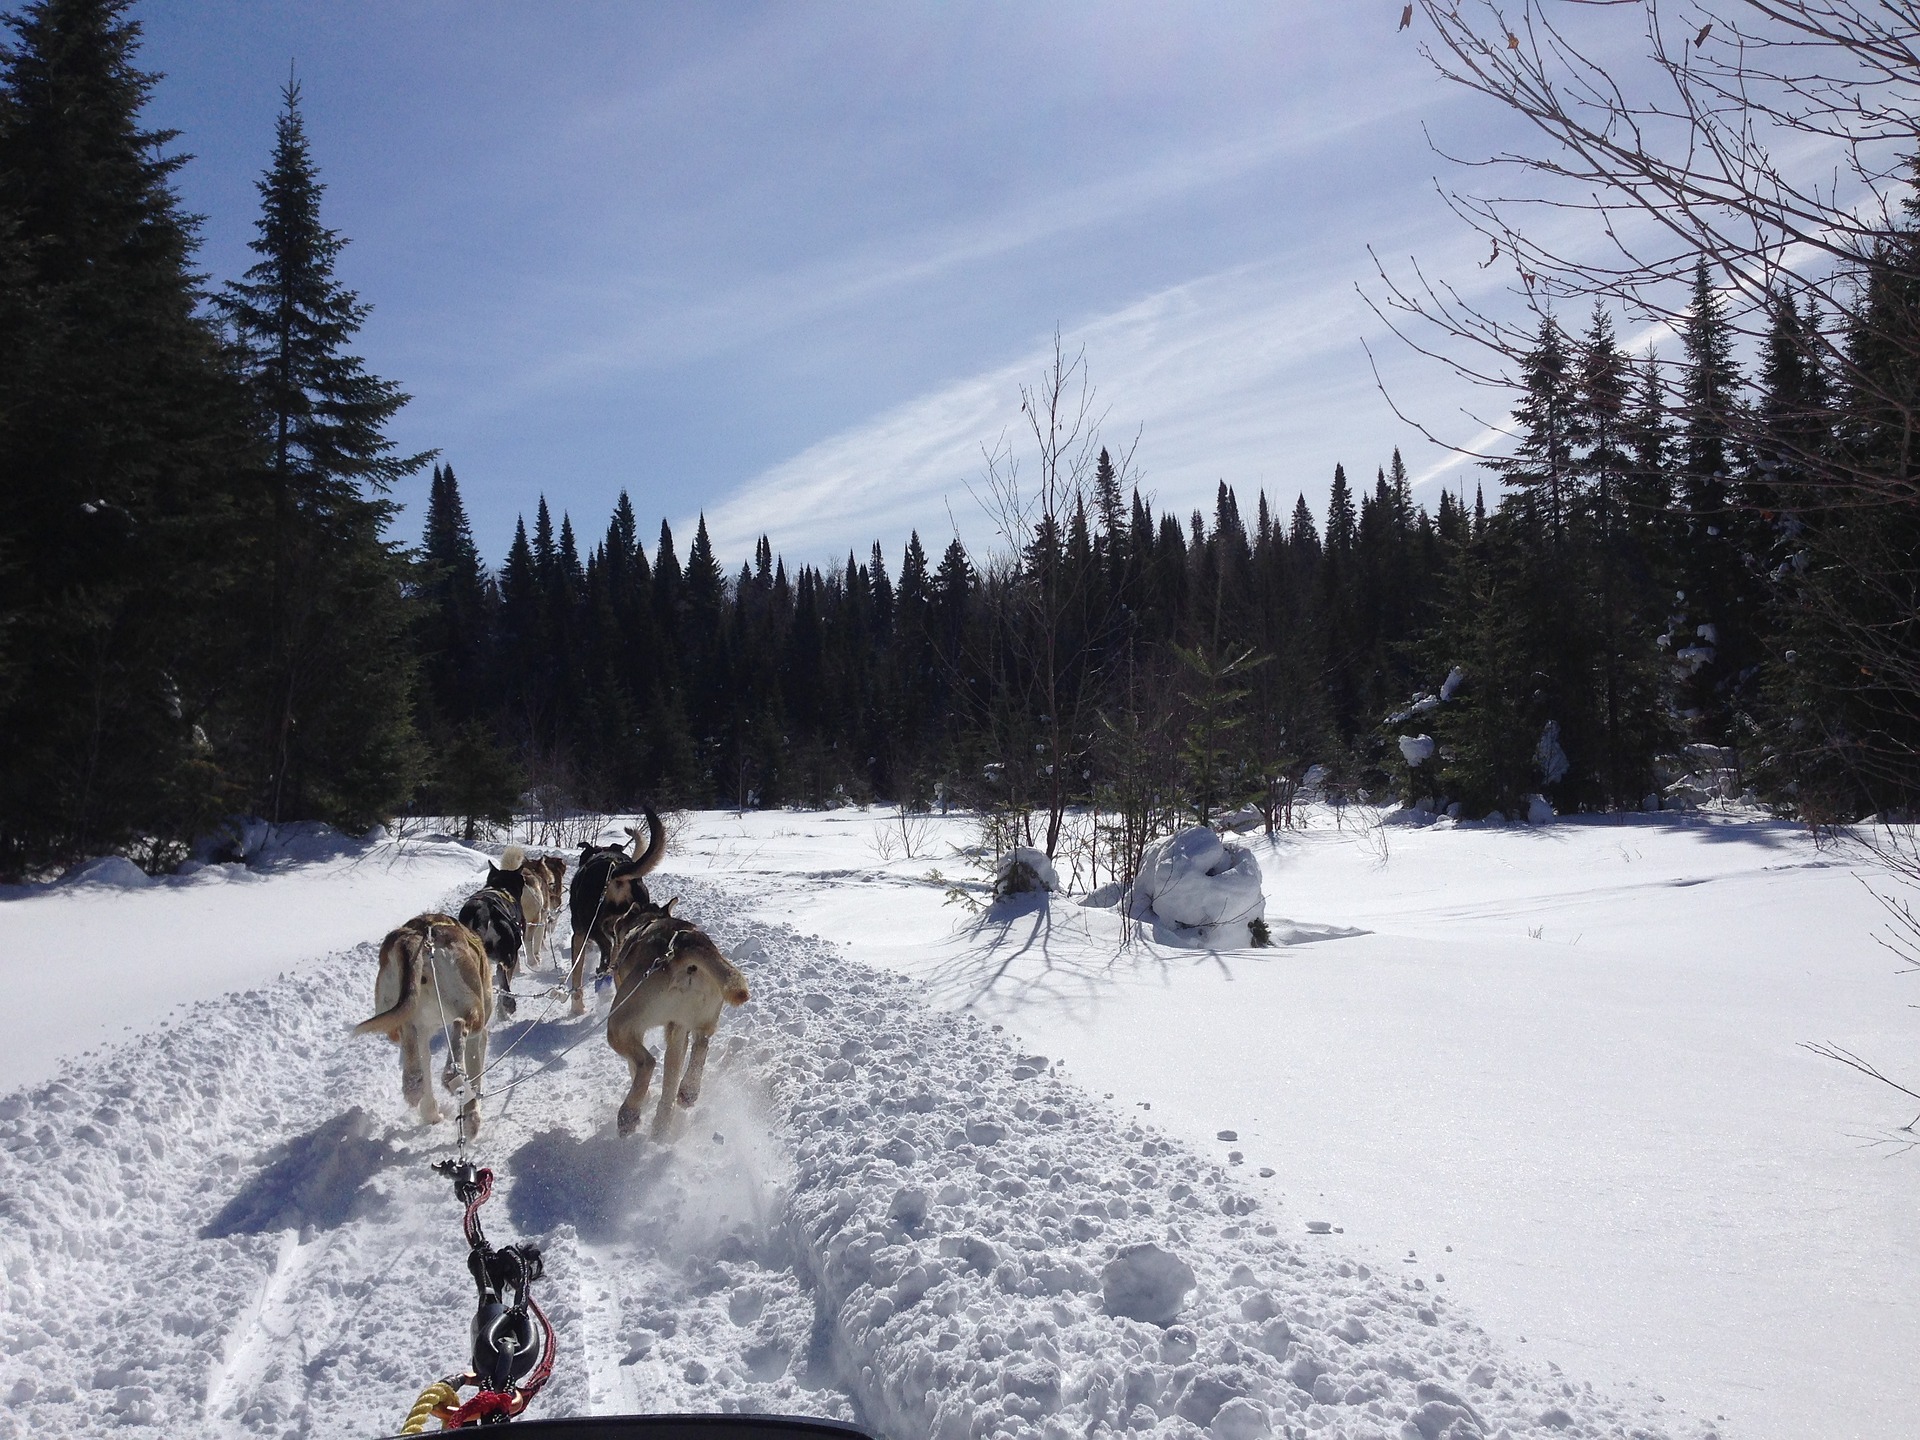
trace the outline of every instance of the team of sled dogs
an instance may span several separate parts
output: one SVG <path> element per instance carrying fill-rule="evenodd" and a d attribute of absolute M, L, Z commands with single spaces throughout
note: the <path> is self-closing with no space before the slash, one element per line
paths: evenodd
<path fill-rule="evenodd" d="M 615 989 L 607 1023 L 607 1044 L 629 1064 L 630 1087 L 616 1114 L 620 1134 L 636 1131 L 656 1063 L 665 1065 L 653 1134 L 663 1138 L 671 1126 L 673 1103 L 689 1107 L 698 1099 L 708 1048 L 724 1009 L 749 1000 L 747 979 L 696 923 L 671 913 L 675 900 L 654 904 L 645 881 L 666 853 L 666 830 L 648 807 L 645 849 L 639 827 L 629 827 L 630 846 L 583 846 L 566 897 L 572 925 L 568 991 L 573 1015 L 583 1014 L 587 946 L 597 948 L 601 973 L 611 972 Z M 355 1034 L 385 1034 L 400 1047 L 403 1095 L 428 1124 L 443 1118 L 427 1069 L 434 1035 L 444 1036 L 448 1057 L 441 1084 L 460 1099 L 460 1134 L 469 1139 L 480 1130 L 480 1080 L 486 1069 L 489 1024 L 496 1011 L 510 1017 L 518 1007 L 511 987 L 525 948 L 530 968 L 544 953 L 561 905 L 567 863 L 558 856 L 530 857 L 514 844 L 488 870 L 485 885 L 463 903 L 457 916 L 421 913 L 387 935 L 381 947 L 375 993 L 376 1014 L 355 1027 Z M 664 1030 L 661 1061 L 643 1043 L 647 1031 Z"/>

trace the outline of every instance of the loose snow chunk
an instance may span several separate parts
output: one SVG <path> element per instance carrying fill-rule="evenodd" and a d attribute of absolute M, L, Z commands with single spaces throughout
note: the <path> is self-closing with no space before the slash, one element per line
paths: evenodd
<path fill-rule="evenodd" d="M 1216 1414 L 1210 1428 L 1215 1440 L 1260 1440 L 1271 1433 L 1271 1423 L 1267 1407 L 1243 1396 L 1227 1400 Z"/>
<path fill-rule="evenodd" d="M 1157 923 L 1155 938 L 1163 943 L 1210 948 L 1241 948 L 1252 944 L 1248 923 L 1265 909 L 1261 873 L 1256 857 L 1242 845 L 1223 841 L 1208 828 L 1196 826 L 1155 844 L 1146 850 L 1134 887 L 1131 911 L 1133 919 Z"/>
<path fill-rule="evenodd" d="M 1410 736 L 1402 735 L 1398 737 L 1398 744 L 1403 757 L 1409 766 L 1417 766 L 1432 759 L 1436 751 L 1435 741 L 1428 735 L 1423 734 L 1418 736 Z"/>
<path fill-rule="evenodd" d="M 1186 1296 L 1198 1283 L 1194 1272 L 1185 1261 L 1151 1243 L 1124 1246 L 1102 1270 L 1101 1282 L 1105 1312 L 1163 1326 L 1172 1323 L 1184 1306 Z"/>
<path fill-rule="evenodd" d="M 1058 892 L 1060 888 L 1059 876 L 1051 860 L 1041 851 L 1033 847 L 1017 846 L 1001 858 L 996 869 L 995 895 L 1004 896 L 1040 891 Z"/>
<path fill-rule="evenodd" d="M 1464 680 L 1464 671 L 1458 666 L 1452 668 L 1442 685 L 1440 692 L 1440 698 L 1443 702 L 1451 700 Z"/>

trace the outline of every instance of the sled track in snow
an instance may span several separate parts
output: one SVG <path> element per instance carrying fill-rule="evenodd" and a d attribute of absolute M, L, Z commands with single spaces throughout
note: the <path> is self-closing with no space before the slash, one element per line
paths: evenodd
<path fill-rule="evenodd" d="M 543 1298 L 558 1332 L 562 1361 L 535 1414 L 744 1408 L 860 1419 L 894 1440 L 988 1436 L 1334 1437 L 1705 1436 L 1711 1429 L 1686 1417 L 1623 1406 L 1500 1351 L 1415 1275 L 1370 1273 L 1236 1190 L 1226 1173 L 1085 1095 L 973 1019 L 926 1009 L 909 981 L 850 964 L 831 943 L 742 919 L 711 883 L 677 878 L 673 888 L 750 975 L 755 999 L 725 1022 L 705 1095 L 668 1148 L 611 1132 L 625 1068 L 599 1038 L 605 1011 L 554 1020 L 523 998 L 521 1021 L 495 1027 L 493 1091 L 530 1077 L 488 1107 L 476 1155 L 502 1174 L 489 1231 L 545 1247 Z M 426 1132 L 402 1113 L 393 1047 L 345 1033 L 368 1009 L 377 954 L 368 943 L 295 977 L 194 1008 L 181 1022 L 0 1100 L 0 1435 L 376 1436 L 392 1432 L 417 1389 L 463 1362 L 471 1297 L 453 1197 L 426 1161 L 453 1151 L 449 1126 Z M 1120 1245 L 1158 1244 L 1190 1264 L 1198 1283 L 1174 1329 L 1103 1314 L 1100 1272 Z"/>

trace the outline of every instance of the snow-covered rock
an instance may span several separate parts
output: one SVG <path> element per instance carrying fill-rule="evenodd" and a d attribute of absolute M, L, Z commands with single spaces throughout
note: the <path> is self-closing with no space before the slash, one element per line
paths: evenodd
<path fill-rule="evenodd" d="M 1147 847 L 1133 890 L 1131 913 L 1133 919 L 1155 924 L 1155 938 L 1162 943 L 1213 949 L 1243 948 L 1252 944 L 1249 922 L 1264 912 L 1262 874 L 1255 856 L 1244 846 L 1223 840 L 1207 827 L 1196 826 Z"/>

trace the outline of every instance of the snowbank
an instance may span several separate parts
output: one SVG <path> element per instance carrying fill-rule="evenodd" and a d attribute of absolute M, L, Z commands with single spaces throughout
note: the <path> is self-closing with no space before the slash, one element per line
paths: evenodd
<path fill-rule="evenodd" d="M 192 860 L 201 864 L 238 863 L 253 869 L 270 869 L 339 858 L 361 852 L 387 838 L 385 827 L 377 826 L 358 841 L 322 822 L 307 821 L 276 825 L 258 817 L 233 816 L 218 829 L 194 842 Z"/>
<path fill-rule="evenodd" d="M 1222 839 L 1206 827 L 1196 826 L 1146 848 L 1134 886 L 1131 910 L 1133 919 L 1153 923 L 1158 942 L 1197 948 L 1222 949 L 1244 948 L 1252 944 L 1248 923 L 1262 914 L 1264 907 L 1261 871 L 1251 849 Z"/>
<path fill-rule="evenodd" d="M 134 862 L 122 856 L 112 855 L 85 861 L 69 870 L 55 883 L 61 887 L 89 887 L 111 889 L 142 889 L 154 883 L 154 877 L 149 876 Z"/>

